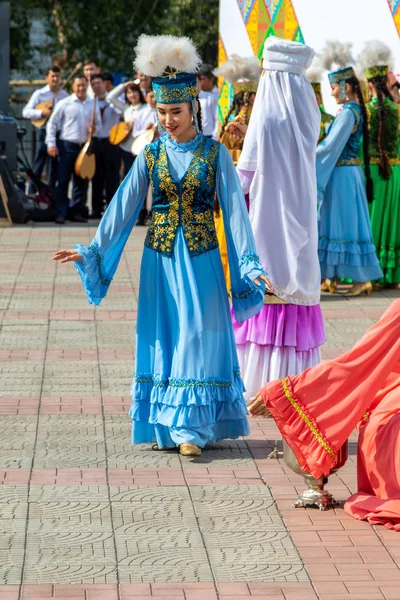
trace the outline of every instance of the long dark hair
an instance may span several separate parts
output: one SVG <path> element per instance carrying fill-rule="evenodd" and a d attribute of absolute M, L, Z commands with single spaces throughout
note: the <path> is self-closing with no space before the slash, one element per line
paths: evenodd
<path fill-rule="evenodd" d="M 143 104 L 147 104 L 142 91 L 139 85 L 134 83 L 132 83 L 125 88 L 125 100 L 127 104 L 132 104 L 128 101 L 127 96 L 127 91 L 130 90 L 136 92 L 138 92 L 139 96 L 139 103 Z"/>
<path fill-rule="evenodd" d="M 386 180 L 390 177 L 391 171 L 390 163 L 384 147 L 384 128 L 386 112 L 384 102 L 385 97 L 393 101 L 392 95 L 388 88 L 387 81 L 387 77 L 383 76 L 379 76 L 371 79 L 369 81 L 374 87 L 377 93 L 379 126 L 378 139 L 378 146 L 380 155 L 379 172 L 381 177 Z"/>
<path fill-rule="evenodd" d="M 198 126 L 201 133 L 203 128 L 202 121 L 202 113 L 201 104 L 199 100 L 199 99 L 198 95 L 196 99 L 197 103 L 197 114 Z"/>
<path fill-rule="evenodd" d="M 370 167 L 369 144 L 369 137 L 368 116 L 362 90 L 358 78 L 354 76 L 346 80 L 346 81 L 350 86 L 352 90 L 356 95 L 359 102 L 360 107 L 363 119 L 363 140 L 364 162 L 366 181 L 366 193 L 368 202 L 372 202 L 374 197 L 373 184 L 371 176 Z"/>

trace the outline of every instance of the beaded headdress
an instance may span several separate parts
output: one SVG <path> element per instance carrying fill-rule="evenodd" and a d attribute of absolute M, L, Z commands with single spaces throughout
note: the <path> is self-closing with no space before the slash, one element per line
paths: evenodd
<path fill-rule="evenodd" d="M 201 61 L 194 44 L 190 38 L 165 35 L 155 36 L 141 35 L 135 50 L 136 54 L 135 67 L 143 73 L 153 78 L 152 85 L 156 102 L 164 104 L 175 104 L 189 101 L 192 105 L 196 129 L 199 130 L 197 118 L 196 99 L 198 95 L 196 73 Z"/>
<path fill-rule="evenodd" d="M 354 69 L 351 65 L 354 61 L 351 50 L 353 44 L 349 43 L 344 43 L 337 41 L 327 41 L 321 55 L 321 61 L 323 66 L 329 71 L 335 64 L 337 68 L 328 74 L 329 83 L 332 84 L 338 83 L 340 86 L 340 99 L 344 100 L 346 96 L 345 85 L 347 80 L 356 76 Z"/>
<path fill-rule="evenodd" d="M 390 66 L 393 61 L 393 57 L 391 49 L 384 43 L 378 40 L 373 40 L 366 43 L 358 58 L 361 67 L 363 68 L 365 76 L 368 81 L 377 77 L 387 77 L 390 70 Z"/>

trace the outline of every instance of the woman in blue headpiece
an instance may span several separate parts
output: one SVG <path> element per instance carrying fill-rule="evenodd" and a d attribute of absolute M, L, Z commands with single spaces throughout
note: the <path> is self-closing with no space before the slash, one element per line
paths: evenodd
<path fill-rule="evenodd" d="M 214 223 L 213 205 L 216 193 L 222 209 L 229 254 L 233 303 L 237 320 L 246 320 L 262 308 L 265 285 L 268 281 L 258 259 L 244 199 L 232 160 L 226 148 L 201 133 L 195 73 L 200 61 L 193 43 L 187 38 L 141 36 L 137 48 L 136 67 L 153 78 L 159 123 L 168 134 L 147 146 L 137 159 L 109 206 L 89 247 L 76 245 L 73 250 L 59 250 L 53 258 L 62 262 L 74 261 L 90 303 L 99 304 L 106 294 L 150 184 L 153 190 L 152 216 L 144 247 L 141 269 L 137 326 L 136 367 L 131 391 L 132 405 L 130 413 L 133 422 L 132 443 L 156 442 L 154 449 L 163 450 L 178 447 L 182 454 L 198 456 L 207 442 L 247 435 L 249 429 L 224 277 Z"/>
<path fill-rule="evenodd" d="M 332 95 L 342 108 L 328 131 L 328 135 L 319 145 L 317 151 L 317 181 L 320 204 L 319 236 L 318 251 L 323 282 L 321 289 L 333 293 L 336 289 L 337 281 L 344 277 L 353 280 L 353 287 L 345 294 L 350 297 L 357 296 L 364 292 L 368 295 L 372 292 L 372 280 L 381 278 L 382 274 L 373 240 L 369 216 L 367 198 L 370 203 L 373 197 L 373 187 L 370 174 L 368 140 L 369 135 L 366 108 L 359 82 L 352 67 L 348 65 L 352 58 L 347 44 L 327 42 L 324 58 L 326 67 L 331 68 L 333 62 L 343 67 L 329 74 L 329 79 L 332 89 Z M 366 183 L 358 155 L 360 145 L 363 138 Z"/>

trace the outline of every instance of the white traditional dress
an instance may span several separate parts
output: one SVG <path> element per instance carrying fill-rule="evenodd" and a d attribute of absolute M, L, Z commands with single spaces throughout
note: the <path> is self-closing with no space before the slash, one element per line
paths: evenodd
<path fill-rule="evenodd" d="M 318 257 L 317 202 L 315 159 L 320 127 L 320 114 L 312 87 L 304 74 L 314 55 L 313 50 L 305 45 L 269 36 L 266 42 L 263 55 L 263 71 L 238 167 L 244 193 L 250 194 L 250 218 L 260 259 L 267 271 L 277 297 L 286 303 L 264 305 L 260 313 L 245 323 L 238 323 L 233 316 L 235 336 L 242 373 L 247 392 L 247 399 L 254 395 L 265 382 L 298 373 L 320 361 L 320 346 L 326 340 L 320 306 L 320 270 Z"/>

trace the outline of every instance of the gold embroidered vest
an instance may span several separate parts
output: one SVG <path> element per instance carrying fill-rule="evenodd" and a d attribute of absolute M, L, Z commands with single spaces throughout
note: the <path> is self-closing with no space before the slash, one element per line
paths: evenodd
<path fill-rule="evenodd" d="M 195 256 L 219 247 L 215 228 L 213 208 L 216 184 L 216 177 L 219 148 L 219 143 L 204 137 L 196 149 L 190 164 L 184 176 L 177 182 L 172 178 L 168 165 L 167 153 L 164 141 L 160 139 L 147 146 L 144 153 L 153 189 L 152 216 L 145 242 L 145 246 L 167 256 L 172 256 L 178 227 L 182 227 L 184 236 L 190 256 Z"/>

